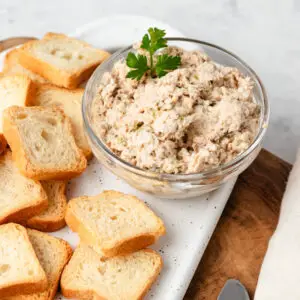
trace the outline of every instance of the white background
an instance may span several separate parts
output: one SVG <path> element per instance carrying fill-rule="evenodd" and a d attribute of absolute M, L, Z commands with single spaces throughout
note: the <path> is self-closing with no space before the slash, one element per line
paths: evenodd
<path fill-rule="evenodd" d="M 187 36 L 213 42 L 233 51 L 251 65 L 261 77 L 267 89 L 272 107 L 271 122 L 265 143 L 265 147 L 288 161 L 293 162 L 300 138 L 300 0 L 128 0 L 46 0 L 0 0 L 0 39 L 11 36 L 30 35 L 41 35 L 47 31 L 73 32 L 75 28 L 98 18 L 114 14 L 128 14 L 143 15 L 162 20 L 179 29 Z"/>

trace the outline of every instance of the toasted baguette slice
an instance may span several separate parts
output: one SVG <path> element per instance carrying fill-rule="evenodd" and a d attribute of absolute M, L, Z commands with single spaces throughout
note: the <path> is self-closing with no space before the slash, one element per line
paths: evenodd
<path fill-rule="evenodd" d="M 20 64 L 19 59 L 20 48 L 15 48 L 7 53 L 5 57 L 3 71 L 4 73 L 9 75 L 14 74 L 22 74 L 30 78 L 34 83 L 43 84 L 49 83 L 49 81 L 41 76 L 25 68 Z"/>
<path fill-rule="evenodd" d="M 21 47 L 20 58 L 20 63 L 26 68 L 40 75 L 48 80 L 53 84 L 72 89 L 77 87 L 80 83 L 89 78 L 95 68 L 107 58 L 109 57 L 109 53 L 92 47 L 88 44 L 79 40 L 60 34 L 48 33 L 43 39 L 35 41 L 31 41 L 25 44 Z"/>
<path fill-rule="evenodd" d="M 67 207 L 66 218 L 66 222 L 71 229 L 79 234 L 80 238 L 83 242 L 92 246 L 97 251 L 107 257 L 130 252 L 142 249 L 154 243 L 159 237 L 165 233 L 165 228 L 162 220 L 155 215 L 144 203 L 133 196 L 124 194 L 116 191 L 106 191 L 94 197 L 81 197 L 70 200 Z"/>
<path fill-rule="evenodd" d="M 51 232 L 61 229 L 65 226 L 65 215 L 67 203 L 66 196 L 65 197 L 66 182 L 62 181 L 41 181 L 43 188 L 46 192 L 48 197 L 48 208 L 39 214 L 27 220 L 26 225 L 27 227 L 37 229 L 42 231 Z"/>
<path fill-rule="evenodd" d="M 8 297 L 2 300 L 53 300 L 57 291 L 59 280 L 63 269 L 69 260 L 72 254 L 72 250 L 69 244 L 63 240 L 50 236 L 47 234 L 34 230 L 28 229 L 28 235 L 39 261 L 45 272 L 48 280 L 48 288 L 45 292 L 36 293 L 28 295 L 21 295 L 12 297 Z"/>
<path fill-rule="evenodd" d="M 21 222 L 41 212 L 47 208 L 48 204 L 47 196 L 40 183 L 37 181 L 24 177 L 19 171 L 12 160 L 12 156 L 10 151 L 6 151 L 4 155 L 0 156 L 0 224 L 11 221 L 17 222 Z"/>
<path fill-rule="evenodd" d="M 38 180 L 60 180 L 72 178 L 82 173 L 86 167 L 87 162 L 82 152 L 77 146 L 74 138 L 70 121 L 60 109 L 55 107 L 20 107 L 14 106 L 5 110 L 3 115 L 4 125 L 4 134 L 6 139 L 12 150 L 13 157 L 17 166 L 23 175 Z"/>
<path fill-rule="evenodd" d="M 88 246 L 84 245 L 80 245 L 75 251 L 71 259 L 65 268 L 62 275 L 61 282 L 61 286 L 62 292 L 65 297 L 72 297 L 80 299 L 138 300 L 143 298 L 159 274 L 162 267 L 162 258 L 155 252 L 148 249 L 143 250 L 123 256 L 118 256 L 105 260 L 96 252 Z"/>
<path fill-rule="evenodd" d="M 2 117 L 3 111 L 8 107 L 14 105 L 25 106 L 27 102 L 34 96 L 35 90 L 34 86 L 31 81 L 27 76 L 21 75 L 6 75 L 1 73 L 0 78 L 0 154 L 5 150 L 7 144 L 3 134 Z"/>
<path fill-rule="evenodd" d="M 83 124 L 81 107 L 82 105 L 82 100 L 84 89 L 69 90 L 53 86 L 54 85 L 42 85 L 37 88 L 36 97 L 32 99 L 30 105 L 37 106 L 51 106 L 55 105 L 61 108 L 70 119 L 73 126 L 75 139 L 78 146 L 83 152 L 86 157 L 89 158 L 93 155 L 87 141 L 84 131 Z"/>
<path fill-rule="evenodd" d="M 0 247 L 1 248 L 0 253 L 0 299 L 10 296 L 16 296 L 22 294 L 29 294 L 37 292 L 42 292 L 46 290 L 48 285 L 46 275 L 40 264 L 35 252 L 28 237 L 27 231 L 23 226 L 12 223 L 11 223 L 0 226 L 0 238 L 1 242 Z"/>

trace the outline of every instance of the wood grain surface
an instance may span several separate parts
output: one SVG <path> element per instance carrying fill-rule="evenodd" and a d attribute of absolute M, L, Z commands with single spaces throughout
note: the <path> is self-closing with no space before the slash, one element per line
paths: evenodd
<path fill-rule="evenodd" d="M 221 289 L 227 280 L 231 278 L 240 280 L 246 287 L 252 300 L 253 297 L 262 261 L 266 251 L 269 239 L 274 231 L 277 223 L 281 201 L 285 188 L 288 176 L 292 166 L 265 150 L 262 150 L 258 157 L 250 167 L 239 177 L 225 209 L 209 244 L 200 263 L 184 299 L 187 300 L 193 299 L 202 300 L 216 300 Z"/>
<path fill-rule="evenodd" d="M 33 37 L 12 37 L 14 38 L 9 38 L 4 40 L 0 40 L 0 53 L 12 47 L 14 47 L 29 41 L 32 40 L 37 39 Z"/>

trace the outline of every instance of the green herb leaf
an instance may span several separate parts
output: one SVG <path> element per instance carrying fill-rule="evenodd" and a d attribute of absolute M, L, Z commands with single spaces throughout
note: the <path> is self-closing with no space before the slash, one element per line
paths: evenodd
<path fill-rule="evenodd" d="M 126 77 L 129 78 L 140 80 L 145 73 L 149 70 L 149 68 L 147 64 L 147 57 L 143 55 L 138 54 L 138 55 L 133 54 L 135 53 L 130 52 L 127 57 L 126 59 L 126 63 L 128 67 L 135 69 L 129 72 L 128 73 Z"/>
<path fill-rule="evenodd" d="M 166 54 L 161 55 L 157 57 L 157 62 L 154 66 L 154 55 L 157 50 L 167 47 L 167 41 L 165 38 L 165 30 L 161 30 L 155 27 L 148 29 L 148 33 L 143 36 L 142 42 L 140 47 L 148 51 L 149 53 L 149 58 L 150 66 L 148 66 L 148 61 L 146 56 L 141 54 L 136 55 L 132 52 L 128 53 L 126 61 L 127 66 L 134 70 L 129 71 L 126 78 L 130 78 L 140 80 L 145 73 L 149 70 L 152 77 L 156 76 L 161 77 L 167 74 L 168 71 L 175 70 L 179 66 L 181 62 L 181 58 L 178 56 L 170 56 Z"/>
<path fill-rule="evenodd" d="M 166 54 L 162 54 L 164 55 L 159 55 L 157 58 L 157 62 L 155 66 L 155 71 L 158 77 L 161 77 L 167 74 L 167 71 L 174 70 L 178 68 L 178 67 L 181 63 L 181 57 L 179 56 L 170 56 Z"/>
<path fill-rule="evenodd" d="M 164 38 L 166 34 L 165 31 L 166 30 L 161 30 L 157 28 L 149 28 L 148 31 L 151 41 L 150 45 L 150 49 L 148 49 L 151 54 L 152 54 L 156 53 L 154 52 L 162 48 L 167 47 L 167 40 Z"/>
<path fill-rule="evenodd" d="M 135 68 L 138 63 L 137 57 L 136 57 L 134 53 L 130 52 L 129 54 L 128 52 L 128 55 L 126 59 L 126 63 L 128 67 Z"/>
<path fill-rule="evenodd" d="M 141 46 L 142 49 L 149 50 L 150 48 L 150 43 L 151 45 L 150 39 L 148 34 L 145 34 L 143 37 L 142 41 Z"/>
<path fill-rule="evenodd" d="M 165 30 L 161 30 L 155 27 L 153 29 L 152 27 L 148 29 L 148 31 L 150 35 L 152 41 L 156 41 L 163 38 L 166 35 Z"/>

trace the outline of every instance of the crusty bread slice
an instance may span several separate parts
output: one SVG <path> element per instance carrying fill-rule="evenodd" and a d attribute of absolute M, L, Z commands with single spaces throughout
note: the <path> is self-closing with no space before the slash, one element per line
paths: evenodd
<path fill-rule="evenodd" d="M 82 41 L 68 37 L 62 34 L 48 33 L 43 39 L 29 42 L 23 45 L 20 52 L 20 63 L 26 68 L 40 75 L 48 80 L 53 84 L 67 88 L 76 88 L 80 83 L 89 78 L 89 77 L 97 66 L 110 56 L 108 52 L 97 49 Z"/>
<path fill-rule="evenodd" d="M 136 300 L 143 298 L 159 274 L 162 267 L 162 259 L 157 253 L 152 250 L 147 249 L 143 250 L 123 256 L 118 256 L 105 260 L 97 253 L 88 246 L 84 245 L 80 245 L 75 251 L 71 259 L 65 268 L 62 275 L 61 282 L 61 286 L 62 292 L 65 297 L 72 297 L 81 299 Z"/>
<path fill-rule="evenodd" d="M 40 183 L 34 180 L 24 177 L 19 171 L 12 160 L 11 152 L 8 149 L 5 154 L 0 157 L 0 224 L 11 221 L 17 222 L 21 222 L 41 212 L 47 208 L 48 203 L 47 196 Z"/>
<path fill-rule="evenodd" d="M 154 243 L 159 237 L 165 233 L 165 228 L 162 220 L 155 215 L 145 204 L 134 196 L 128 195 L 115 191 L 106 191 L 96 196 L 92 197 L 84 196 L 70 200 L 67 207 L 66 218 L 66 222 L 71 229 L 79 234 L 81 241 L 92 246 L 97 251 L 107 257 L 130 252 L 142 249 Z"/>
<path fill-rule="evenodd" d="M 67 203 L 66 196 L 65 197 L 66 182 L 62 181 L 51 181 L 40 181 L 48 197 L 48 208 L 39 214 L 27 220 L 26 225 L 28 227 L 48 232 L 52 232 L 60 229 L 65 226 L 65 215 Z"/>
<path fill-rule="evenodd" d="M 7 141 L 12 150 L 13 157 L 17 166 L 23 175 L 38 180 L 62 180 L 74 177 L 82 173 L 87 165 L 86 159 L 82 152 L 77 146 L 73 134 L 73 130 L 70 122 L 61 109 L 54 107 L 22 107 L 14 106 L 6 109 L 3 114 L 4 134 Z"/>
<path fill-rule="evenodd" d="M 35 252 L 30 241 L 26 230 L 23 226 L 12 223 L 11 223 L 0 226 L 0 241 L 1 239 L 0 248 L 1 248 L 0 253 L 0 298 L 2 299 L 9 296 L 16 296 L 22 294 L 28 294 L 45 291 L 48 285 L 46 275 L 40 264 Z"/>
<path fill-rule="evenodd" d="M 27 76 L 21 75 L 6 75 L 1 73 L 0 78 L 0 154 L 4 151 L 6 147 L 6 141 L 3 135 L 2 116 L 4 110 L 8 107 L 13 105 L 24 106 L 33 96 L 34 98 L 35 88 L 31 80 Z"/>
<path fill-rule="evenodd" d="M 8 297 L 2 300 L 53 300 L 55 296 L 58 286 L 60 277 L 64 267 L 69 260 L 72 254 L 72 250 L 69 244 L 63 240 L 51 236 L 45 233 L 30 229 L 28 229 L 27 232 L 38 259 L 46 274 L 48 281 L 48 288 L 45 292 L 36 293 L 28 295 L 21 295 L 12 297 Z"/>
<path fill-rule="evenodd" d="M 30 78 L 34 83 L 43 84 L 49 83 L 49 81 L 41 76 L 25 68 L 20 64 L 19 59 L 20 50 L 19 48 L 15 48 L 7 53 L 5 57 L 3 71 L 6 74 L 22 74 Z"/>
<path fill-rule="evenodd" d="M 67 89 L 56 87 L 52 85 L 42 85 L 37 88 L 36 97 L 32 98 L 30 105 L 39 106 L 51 106 L 55 105 L 63 109 L 65 113 L 70 119 L 73 126 L 75 139 L 78 146 L 83 152 L 86 157 L 89 158 L 92 156 L 92 153 L 85 135 L 83 126 L 82 111 L 81 111 L 83 92 L 84 94 L 84 89 L 67 90 Z"/>

